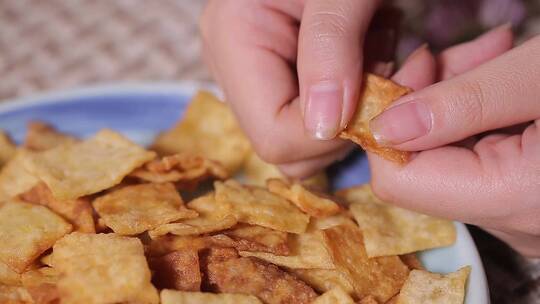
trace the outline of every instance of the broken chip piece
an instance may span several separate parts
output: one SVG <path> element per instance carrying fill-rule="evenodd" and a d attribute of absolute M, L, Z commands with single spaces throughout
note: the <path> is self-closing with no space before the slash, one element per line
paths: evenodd
<path fill-rule="evenodd" d="M 12 158 L 15 156 L 16 152 L 16 146 L 9 136 L 4 132 L 5 131 L 0 130 L 0 168 Z"/>
<path fill-rule="evenodd" d="M 462 304 L 465 296 L 465 284 L 470 272 L 470 267 L 468 266 L 460 269 L 456 272 L 444 275 L 421 270 L 412 270 L 403 287 L 397 299 L 397 304 Z"/>
<path fill-rule="evenodd" d="M 162 304 L 263 304 L 258 298 L 254 296 L 241 294 L 223 293 L 218 294 L 206 292 L 190 292 L 166 289 L 162 290 L 160 295 Z"/>
<path fill-rule="evenodd" d="M 373 194 L 369 185 L 367 184 L 340 191 L 339 195 L 346 199 L 350 204 L 349 208 L 360 228 L 364 238 L 364 243 L 368 257 L 398 255 L 454 244 L 456 237 L 456 230 L 452 221 L 433 217 L 397 207 L 384 203 Z"/>
<path fill-rule="evenodd" d="M 399 85 L 387 79 L 371 74 L 364 74 L 359 102 L 355 113 L 346 128 L 340 134 L 340 138 L 348 139 L 358 144 L 365 150 L 376 154 L 386 159 L 402 164 L 406 163 L 409 158 L 409 152 L 401 151 L 386 147 L 382 147 L 377 143 L 370 130 L 369 124 L 371 120 L 381 113 L 393 102 L 402 96 L 411 92 L 411 89 Z"/>
<path fill-rule="evenodd" d="M 42 151 L 57 147 L 61 145 L 74 143 L 78 141 L 78 139 L 70 135 L 60 132 L 54 127 L 50 124 L 40 121 L 32 121 L 27 124 L 27 131 L 25 139 L 23 146 L 27 149 L 34 151 Z"/>
<path fill-rule="evenodd" d="M 197 248 L 187 248 L 175 251 L 174 251 L 163 256 L 150 258 L 149 261 L 150 268 L 153 272 L 153 276 L 152 281 L 157 288 L 164 289 L 172 289 L 184 291 L 200 291 L 201 283 L 201 277 L 198 253 Z"/>
<path fill-rule="evenodd" d="M 335 303 L 344 304 L 355 304 L 354 300 L 348 295 L 345 291 L 338 287 L 335 288 L 330 290 L 321 295 L 315 299 L 312 303 L 313 304 L 337 304 Z"/>

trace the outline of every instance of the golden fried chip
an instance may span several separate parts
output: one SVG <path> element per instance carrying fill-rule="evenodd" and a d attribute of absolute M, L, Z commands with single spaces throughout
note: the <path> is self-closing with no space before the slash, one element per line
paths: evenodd
<path fill-rule="evenodd" d="M 58 303 L 59 297 L 59 293 L 56 284 L 58 282 L 59 276 L 55 269 L 48 267 L 41 268 L 28 271 L 22 274 L 21 278 L 23 286 L 25 287 L 31 296 L 34 302 L 32 303 Z"/>
<path fill-rule="evenodd" d="M 319 292 L 322 293 L 338 288 L 344 291 L 348 294 L 352 296 L 354 293 L 354 289 L 346 274 L 341 272 L 336 269 L 290 269 L 288 270 Z"/>
<path fill-rule="evenodd" d="M 170 182 L 163 184 L 143 184 L 127 186 L 118 189 L 99 197 L 93 202 L 94 208 L 106 225 L 115 232 L 122 235 L 134 235 L 180 219 L 193 218 L 197 216 L 197 212 L 186 208 L 179 194 L 175 188 Z"/>
<path fill-rule="evenodd" d="M 237 222 L 236 216 L 228 215 L 226 217 L 220 218 L 201 216 L 191 219 L 184 220 L 180 222 L 161 225 L 152 230 L 148 231 L 151 238 L 156 238 L 168 234 L 172 234 L 180 236 L 195 235 L 204 234 L 227 229 L 233 227 Z"/>
<path fill-rule="evenodd" d="M 420 261 L 415 253 L 411 253 L 409 254 L 401 255 L 399 256 L 402 262 L 411 270 L 425 270 L 425 268 Z"/>
<path fill-rule="evenodd" d="M 173 182 L 181 188 L 189 189 L 194 187 L 201 181 L 208 179 L 224 179 L 228 177 L 228 172 L 220 163 L 207 159 L 203 157 L 184 152 L 184 153 L 165 156 L 160 159 L 151 161 L 140 168 L 134 171 L 129 175 L 145 181 L 158 183 Z"/>
<path fill-rule="evenodd" d="M 0 261 L 6 264 L 13 270 L 19 273 L 23 272 L 36 258 L 52 246 L 60 238 L 71 231 L 72 226 L 63 219 L 45 207 L 16 201 L 12 201 L 0 206 Z"/>
<path fill-rule="evenodd" d="M 240 251 L 255 251 L 272 253 L 278 255 L 289 255 L 288 238 L 288 233 L 267 228 L 261 226 L 242 224 L 240 224 L 230 229 L 222 232 L 224 237 L 225 236 L 229 238 L 233 241 L 231 247 L 233 247 Z M 218 238 L 220 236 L 216 235 L 214 239 Z"/>
<path fill-rule="evenodd" d="M 355 304 L 354 300 L 350 297 L 348 293 L 338 287 L 335 288 L 326 292 L 320 296 L 315 299 L 312 303 L 313 304 L 338 304 L 336 303 L 343 304 Z M 376 301 L 375 304 L 377 304 Z M 360 302 L 363 303 L 365 302 Z"/>
<path fill-rule="evenodd" d="M 243 168 L 246 180 L 246 184 L 256 186 L 265 187 L 267 179 L 277 178 L 286 180 L 288 178 L 280 172 L 277 166 L 267 163 L 260 159 L 256 153 L 252 151 L 247 158 Z M 303 180 L 302 179 L 301 184 L 310 188 L 311 189 L 319 191 L 324 191 L 328 190 L 329 184 L 327 175 L 323 172 L 321 172 L 311 177 Z"/>
<path fill-rule="evenodd" d="M 279 179 L 269 179 L 267 183 L 268 190 L 273 193 L 282 196 L 295 204 L 299 209 L 313 217 L 325 217 L 333 215 L 340 211 L 340 207 L 332 200 L 319 193 L 316 193 L 307 189 L 299 183 L 295 183 L 289 184 L 283 180 Z"/>
<path fill-rule="evenodd" d="M 311 218 L 310 223 L 308 227 L 308 231 L 323 230 L 332 227 L 344 224 L 354 224 L 352 219 L 348 212 L 342 212 L 335 215 L 327 217 L 321 218 Z"/>
<path fill-rule="evenodd" d="M 205 292 L 189 292 L 165 289 L 161 291 L 161 303 L 164 304 L 262 304 L 262 302 L 255 297 L 250 295 L 237 294 L 223 293 L 217 294 Z"/>
<path fill-rule="evenodd" d="M 40 262 L 44 265 L 51 267 L 53 267 L 52 260 L 52 253 L 45 255 L 40 258 Z"/>
<path fill-rule="evenodd" d="M 19 195 L 19 199 L 30 203 L 44 205 L 61 216 L 73 225 L 74 231 L 90 233 L 95 233 L 95 228 L 93 214 L 93 210 L 88 198 L 82 198 L 67 200 L 60 200 L 55 198 L 45 183 L 39 182 L 38 184 L 26 192 Z"/>
<path fill-rule="evenodd" d="M 294 268 L 309 269 L 313 268 L 324 269 L 331 269 L 335 268 L 333 261 L 327 247 L 326 241 L 321 231 L 314 232 L 295 235 L 290 235 L 288 241 L 288 245 L 290 252 L 288 256 L 282 256 L 264 252 L 239 251 L 241 256 L 252 257 L 256 257 L 274 264 L 290 268 Z"/>
<path fill-rule="evenodd" d="M 361 300 L 360 300 L 359 304 L 379 304 L 379 303 L 373 296 L 370 296 L 366 297 Z M 386 302 L 386 304 L 390 304 L 390 301 L 392 301 L 393 297 L 389 302 Z"/>
<path fill-rule="evenodd" d="M 387 79 L 371 74 L 366 74 L 363 79 L 361 96 L 355 113 L 345 130 L 340 133 L 340 138 L 348 139 L 358 144 L 367 151 L 375 153 L 382 157 L 395 162 L 403 164 L 407 162 L 410 153 L 380 146 L 374 138 L 370 130 L 369 124 L 371 120 L 381 113 L 394 101 L 402 96 L 411 92 L 410 88 L 403 87 Z"/>
<path fill-rule="evenodd" d="M 412 270 L 401 291 L 397 301 L 397 304 L 459 304 L 463 304 L 465 293 L 465 284 L 470 272 L 470 265 L 460 269 L 456 272 L 444 275 L 420 270 Z"/>
<path fill-rule="evenodd" d="M 301 212 L 300 210 L 285 199 L 262 188 L 254 186 L 244 186 L 233 180 L 228 180 L 227 182 L 215 182 L 215 199 L 220 204 L 230 204 L 239 222 L 262 226 L 280 231 L 295 233 L 301 233 L 305 232 L 309 221 L 309 216 Z"/>
<path fill-rule="evenodd" d="M 249 142 L 238 125 L 232 112 L 227 105 L 221 102 L 209 92 L 200 91 L 192 100 L 185 113 L 182 119 L 170 130 L 160 134 L 152 146 L 152 149 L 163 155 L 168 155 L 177 153 L 188 152 L 203 156 L 209 159 L 219 162 L 225 166 L 231 175 L 235 173 L 241 166 L 250 150 L 250 146 Z"/>
<path fill-rule="evenodd" d="M 340 193 L 351 203 L 350 210 L 363 233 L 366 251 L 369 257 L 396 255 L 404 254 L 437 247 L 447 246 L 453 244 L 456 238 L 456 232 L 454 224 L 450 221 L 432 217 L 389 205 L 378 199 L 372 192 L 368 184 L 348 189 Z"/>
<path fill-rule="evenodd" d="M 23 146 L 29 150 L 38 151 L 42 151 L 57 147 L 61 145 L 74 143 L 79 140 L 73 136 L 59 132 L 58 130 L 51 125 L 47 123 L 39 121 L 32 121 L 27 124 L 27 131 L 25 140 Z"/>
<path fill-rule="evenodd" d="M 168 288 L 177 290 L 188 291 L 199 291 L 201 286 L 201 277 L 198 253 L 196 249 L 190 249 L 186 249 L 175 251 L 160 257 L 149 258 L 149 262 L 150 268 L 153 272 L 153 276 L 152 281 L 157 288 L 162 289 Z"/>
<path fill-rule="evenodd" d="M 17 286 L 8 286 L 0 285 L 0 303 L 5 304 L 23 304 L 34 303 L 31 296 L 25 288 Z"/>
<path fill-rule="evenodd" d="M 254 258 L 226 256 L 220 255 L 217 259 L 212 257 L 212 250 L 207 260 L 206 269 L 209 285 L 212 291 L 219 292 L 248 294 L 256 296 L 265 303 L 311 303 L 317 295 L 312 288 L 300 280 L 282 270 L 276 266 Z"/>
<path fill-rule="evenodd" d="M 378 301 L 383 303 L 399 292 L 400 289 L 407 277 L 409 271 L 406 265 L 396 256 L 368 258 L 363 245 L 363 240 L 362 233 L 359 228 L 354 225 L 339 225 L 324 230 L 328 246 L 330 249 L 336 268 L 347 275 L 353 286 L 355 291 L 355 297 L 360 299 L 371 295 Z"/>
<path fill-rule="evenodd" d="M 144 255 L 143 247 L 139 239 L 110 234 L 86 234 L 75 232 L 64 237 L 54 245 L 53 254 L 53 264 L 61 275 L 57 285 L 63 303 L 119 303 L 123 302 L 142 303 L 159 303 L 158 291 L 151 285 L 151 274 Z"/>
<path fill-rule="evenodd" d="M 1 262 L 0 263 L 0 285 L 5 285 L 16 286 L 20 285 L 21 281 L 21 275 L 10 268 L 5 264 Z"/>
<path fill-rule="evenodd" d="M 0 172 L 0 201 L 12 198 L 22 193 L 27 191 L 37 184 L 40 181 L 32 175 L 24 168 L 23 163 L 25 156 L 31 152 L 21 149 L 16 152 L 14 157 L 3 166 Z"/>
<path fill-rule="evenodd" d="M 134 169 L 154 158 L 156 153 L 147 151 L 128 140 L 119 134 L 110 130 L 104 129 L 91 138 L 80 143 L 64 145 L 35 154 L 27 155 L 23 162 L 25 167 L 29 172 L 45 182 L 56 198 L 61 199 L 72 199 L 98 192 L 116 185 L 128 174 Z"/>
<path fill-rule="evenodd" d="M 151 238 L 147 245 L 146 243 L 145 250 L 148 256 L 153 257 L 160 257 L 169 253 L 176 251 L 193 250 L 198 251 L 204 248 L 208 248 L 212 245 L 208 243 L 208 238 L 205 236 L 192 235 L 188 236 L 183 236 L 167 235 L 152 239 Z"/>
<path fill-rule="evenodd" d="M 5 131 L 0 130 L 0 168 L 11 159 L 15 156 L 16 152 L 16 146 L 9 136 L 4 132 Z"/>

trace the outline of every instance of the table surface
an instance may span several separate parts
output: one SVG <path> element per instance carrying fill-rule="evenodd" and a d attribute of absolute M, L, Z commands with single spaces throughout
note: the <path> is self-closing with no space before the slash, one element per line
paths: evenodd
<path fill-rule="evenodd" d="M 34 0 L 1 0 L 0 6 L 0 101 L 45 91 L 116 82 L 165 81 L 189 80 L 212 81 L 201 60 L 197 20 L 205 1 L 185 0 L 163 0 L 159 1 L 125 0 L 106 1 L 84 0 L 65 1 L 61 0 L 38 1 Z M 471 226 L 471 231 L 480 251 L 487 274 L 493 303 L 540 303 L 540 261 L 526 259 L 515 253 L 504 244 L 477 228 Z M 144 14 L 139 13 L 144 1 Z"/>

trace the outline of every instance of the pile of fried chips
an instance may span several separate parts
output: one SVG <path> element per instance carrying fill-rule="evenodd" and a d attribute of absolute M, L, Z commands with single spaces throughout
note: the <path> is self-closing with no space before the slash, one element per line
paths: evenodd
<path fill-rule="evenodd" d="M 81 139 L 61 133 L 45 123 L 31 123 L 25 143 L 18 148 L 5 136 L 1 136 L 0 175 L 0 303 L 73 304 L 138 303 L 142 304 L 309 303 L 463 303 L 469 267 L 450 274 L 437 274 L 426 272 L 414 253 L 421 250 L 450 245 L 455 241 L 456 233 L 453 223 L 393 207 L 377 199 L 367 185 L 346 189 L 334 194 L 327 192 L 326 176 L 322 172 L 317 178 L 302 182 L 285 179 L 275 167 L 257 159 L 228 108 L 208 93 L 199 93 L 188 108 L 184 118 L 173 129 L 162 134 L 150 150 L 140 147 L 114 131 L 103 130 L 89 138 Z M 245 171 L 242 182 L 229 177 Z"/>

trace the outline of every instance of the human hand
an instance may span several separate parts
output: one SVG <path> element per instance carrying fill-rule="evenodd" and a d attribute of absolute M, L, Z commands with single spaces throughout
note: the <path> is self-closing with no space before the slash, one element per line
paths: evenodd
<path fill-rule="evenodd" d="M 376 61 L 392 53 L 388 51 L 388 44 L 395 32 L 388 31 L 382 26 L 377 35 L 365 35 L 379 0 L 360 1 L 354 0 L 293 0 L 283 1 L 261 0 L 215 0 L 209 2 L 201 19 L 201 29 L 204 45 L 205 58 L 215 78 L 223 89 L 227 100 L 253 144 L 256 151 L 265 161 L 276 164 L 286 173 L 298 177 L 304 177 L 345 156 L 352 146 L 349 142 L 334 138 L 337 133 L 345 127 L 355 109 L 364 61 Z M 365 39 L 378 39 L 377 43 L 369 43 L 371 49 L 364 51 L 362 46 Z"/>
<path fill-rule="evenodd" d="M 540 257 L 540 85 L 540 35 L 499 56 L 512 46 L 512 36 L 507 27 L 501 27 L 470 43 L 452 48 L 435 58 L 425 49 L 418 50 L 394 77 L 395 81 L 418 90 L 400 99 L 371 123 L 372 130 L 381 143 L 403 150 L 419 151 L 406 166 L 399 167 L 372 154 L 368 156 L 372 172 L 372 186 L 376 194 L 383 199 L 409 209 L 478 225 L 507 242 L 523 255 Z M 428 86 L 439 79 L 441 82 Z"/>

